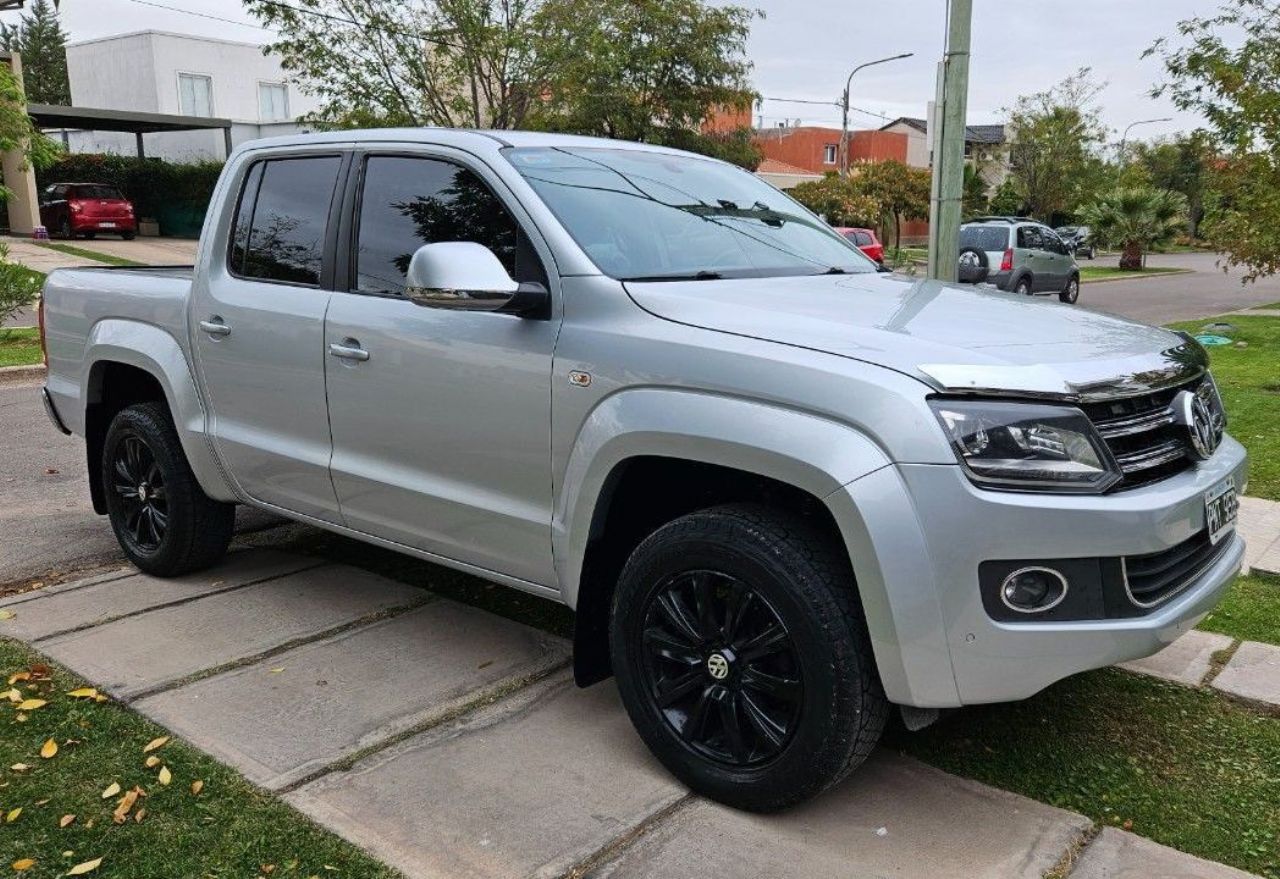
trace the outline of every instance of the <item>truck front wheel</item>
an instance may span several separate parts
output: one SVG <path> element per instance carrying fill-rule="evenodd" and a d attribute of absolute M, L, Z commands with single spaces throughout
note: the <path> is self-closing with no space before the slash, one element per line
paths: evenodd
<path fill-rule="evenodd" d="M 101 474 L 109 519 L 119 543 L 128 559 L 142 571 L 159 576 L 174 576 L 208 567 L 223 557 L 233 533 L 234 505 L 211 500 L 201 489 L 187 461 L 167 409 L 160 403 L 143 403 L 124 408 L 114 417 L 105 436 Z"/>
<path fill-rule="evenodd" d="M 610 617 L 612 662 L 624 704 L 638 732 L 661 762 L 692 789 L 729 805 L 755 811 L 775 811 L 817 794 L 846 776 L 871 753 L 885 725 L 889 707 L 878 678 L 849 567 L 836 547 L 800 518 L 757 505 L 731 505 L 694 512 L 665 525 L 641 543 L 623 567 Z"/>

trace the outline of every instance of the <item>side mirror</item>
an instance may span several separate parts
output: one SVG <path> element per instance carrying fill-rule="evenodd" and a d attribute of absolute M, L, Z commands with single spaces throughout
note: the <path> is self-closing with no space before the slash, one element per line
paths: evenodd
<path fill-rule="evenodd" d="M 516 314 L 534 313 L 543 309 L 548 301 L 548 293 L 541 284 L 519 284 L 511 278 L 497 256 L 485 246 L 474 242 L 438 242 L 421 246 L 413 255 L 407 273 L 406 296 L 416 304 L 427 307 L 472 311 L 500 311 Z"/>

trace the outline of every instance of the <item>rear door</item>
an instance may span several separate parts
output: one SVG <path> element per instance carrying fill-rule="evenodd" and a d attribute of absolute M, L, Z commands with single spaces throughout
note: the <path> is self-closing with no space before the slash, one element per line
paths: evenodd
<path fill-rule="evenodd" d="M 328 468 L 331 447 L 325 394 L 324 317 L 331 297 L 335 196 L 349 160 L 342 152 L 269 156 L 248 166 L 240 177 L 239 196 L 229 230 L 215 236 L 211 246 L 225 245 L 224 257 L 207 260 L 208 270 L 197 274 L 192 303 L 192 333 L 202 381 L 210 407 L 211 432 L 220 457 L 243 492 L 255 500 L 328 521 L 341 522 Z"/>
<path fill-rule="evenodd" d="M 1015 258 L 1014 265 L 1016 275 L 1021 267 L 1032 273 L 1032 292 L 1048 290 L 1052 285 L 1051 277 L 1053 269 L 1045 249 L 1046 245 L 1040 227 L 1028 225 L 1019 227 L 1017 231 L 1018 248 L 1021 252 L 1022 260 Z"/>

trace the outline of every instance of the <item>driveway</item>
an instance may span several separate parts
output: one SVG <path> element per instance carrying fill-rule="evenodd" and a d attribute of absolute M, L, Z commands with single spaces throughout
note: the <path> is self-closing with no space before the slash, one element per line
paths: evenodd
<path fill-rule="evenodd" d="M 1184 253 L 1180 254 L 1154 254 L 1148 257 L 1148 265 L 1189 269 L 1189 273 L 1083 284 L 1078 306 L 1123 316 L 1151 324 L 1159 324 L 1200 319 L 1255 306 L 1280 302 L 1280 276 L 1270 277 L 1242 286 L 1240 271 L 1225 273 L 1216 265 L 1219 255 L 1210 253 Z M 1118 256 L 1098 258 L 1094 263 L 1082 260 L 1081 265 L 1118 265 Z"/>
<path fill-rule="evenodd" d="M 298 527 L 274 528 L 272 519 L 244 513 L 233 552 L 217 569 L 163 581 L 122 566 L 106 523 L 89 510 L 79 441 L 60 437 L 44 420 L 33 385 L 0 387 L 0 434 L 10 440 L 0 471 L 0 588 L 37 575 L 51 586 L 1 597 L 0 637 L 21 639 L 290 802 L 300 810 L 413 877 L 605 877 L 730 876 L 1038 879 L 1092 837 L 1086 817 L 953 776 L 882 748 L 848 780 L 810 803 L 773 817 L 738 813 L 690 793 L 657 764 L 634 733 L 610 681 L 581 691 L 571 683 L 568 642 L 525 624 L 539 609 L 505 618 L 433 592 L 462 575 L 414 562 L 412 575 L 392 580 L 344 562 L 360 556 L 322 558 L 275 549 Z M 1158 873 L 1196 879 L 1243 879 L 1244 875 L 1107 827 L 1091 842 L 1071 875 L 1077 879 Z"/>

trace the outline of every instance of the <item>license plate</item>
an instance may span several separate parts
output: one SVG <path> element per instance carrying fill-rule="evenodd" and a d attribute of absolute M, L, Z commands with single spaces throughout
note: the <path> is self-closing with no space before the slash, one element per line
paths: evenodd
<path fill-rule="evenodd" d="M 99 225 L 102 228 L 115 228 L 117 224 L 114 222 L 100 222 Z"/>
<path fill-rule="evenodd" d="M 1205 518 L 1211 544 L 1216 544 L 1236 527 L 1239 505 L 1234 481 L 1230 478 L 1207 492 L 1205 496 Z"/>

